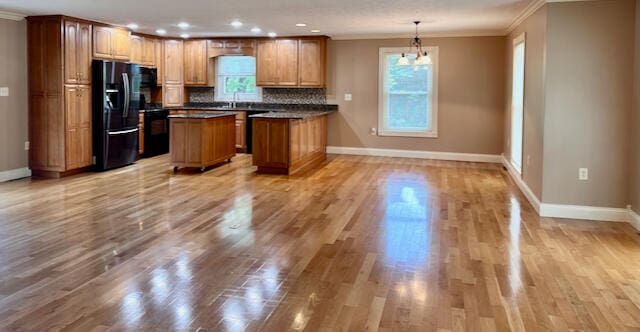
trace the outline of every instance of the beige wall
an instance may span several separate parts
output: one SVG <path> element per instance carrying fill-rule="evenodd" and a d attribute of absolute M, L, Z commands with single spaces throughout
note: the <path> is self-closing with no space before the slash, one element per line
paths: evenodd
<path fill-rule="evenodd" d="M 25 19 L 19 22 L 4 19 L 0 19 L 0 75 L 0 87 L 10 87 L 10 97 L 0 97 L 0 172 L 3 171 L 27 167 L 28 163 L 28 153 L 24 149 L 24 142 L 28 140 L 27 65 L 26 45 L 27 39 Z"/>
<path fill-rule="evenodd" d="M 632 164 L 631 171 L 630 194 L 630 203 L 634 211 L 640 214 L 640 0 L 636 1 L 635 20 L 636 18 L 635 34 L 635 72 L 634 89 L 633 100 L 634 104 L 632 116 L 632 142 L 631 146 L 632 150 Z"/>
<path fill-rule="evenodd" d="M 487 154 L 499 154 L 503 152 L 504 94 L 505 66 L 504 37 L 475 37 L 471 38 L 440 38 L 426 39 L 426 46 L 439 46 L 439 82 L 438 139 L 370 136 L 370 128 L 378 126 L 378 77 L 379 47 L 406 47 L 409 39 L 329 41 L 328 48 L 328 74 L 327 91 L 328 103 L 338 103 L 341 111 L 329 118 L 328 139 L 329 146 L 419 150 Z M 352 93 L 353 101 L 344 101 L 344 93 Z"/>
<path fill-rule="evenodd" d="M 504 152 L 506 157 L 510 159 L 510 121 L 513 44 L 513 40 L 525 32 L 525 86 L 523 144 L 522 178 L 539 200 L 542 196 L 544 130 L 545 64 L 547 11 L 545 5 L 528 18 L 507 36 L 505 43 L 506 53 L 506 101 L 504 143 Z"/>
<path fill-rule="evenodd" d="M 628 204 L 629 145 L 630 119 L 632 104 L 634 41 L 634 20 L 635 4 L 633 0 L 594 1 L 548 4 L 546 85 L 544 139 L 544 171 L 542 200 L 547 203 L 623 208 Z M 578 181 L 578 170 L 581 166 L 589 168 L 589 181 Z"/>

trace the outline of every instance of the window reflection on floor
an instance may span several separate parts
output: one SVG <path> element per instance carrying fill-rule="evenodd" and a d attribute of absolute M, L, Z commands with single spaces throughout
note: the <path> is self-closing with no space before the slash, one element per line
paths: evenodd
<path fill-rule="evenodd" d="M 417 178 L 414 173 L 408 177 L 404 177 L 400 175 L 392 175 L 386 180 L 385 189 L 385 195 L 384 234 L 386 262 L 393 264 L 419 264 L 427 260 L 430 249 L 430 221 L 428 217 L 429 213 L 427 205 L 428 194 L 426 180 Z"/>

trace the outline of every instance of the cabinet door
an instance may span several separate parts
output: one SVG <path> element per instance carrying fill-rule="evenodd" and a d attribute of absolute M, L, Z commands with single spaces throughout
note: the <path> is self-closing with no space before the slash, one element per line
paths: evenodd
<path fill-rule="evenodd" d="M 157 70 L 157 75 L 158 79 L 157 83 L 158 87 L 163 85 L 164 77 L 163 68 L 164 70 L 163 41 L 158 39 L 154 41 L 154 49 L 155 55 L 154 53 L 155 62 L 154 60 Z"/>
<path fill-rule="evenodd" d="M 98 58 L 108 59 L 112 59 L 113 57 L 112 33 L 113 33 L 112 29 L 108 27 L 96 26 L 93 30 L 93 57 Z"/>
<path fill-rule="evenodd" d="M 277 41 L 277 56 L 276 60 L 277 76 L 278 80 L 276 85 L 283 86 L 294 86 L 298 85 L 298 40 L 282 39 Z"/>
<path fill-rule="evenodd" d="M 236 147 L 237 149 L 241 149 L 243 152 L 246 148 L 246 122 L 243 120 L 236 119 L 235 124 Z"/>
<path fill-rule="evenodd" d="M 207 56 L 207 44 L 206 40 L 195 40 L 191 41 L 184 42 L 184 85 L 207 85 L 207 65 L 208 61 Z"/>
<path fill-rule="evenodd" d="M 92 95 L 92 91 L 89 85 L 78 86 L 79 95 L 77 112 L 78 110 L 79 148 L 78 167 L 86 167 L 92 165 Z"/>
<path fill-rule="evenodd" d="M 79 125 L 80 120 L 79 117 L 79 92 L 77 87 L 65 87 L 65 150 L 66 170 L 74 169 L 79 167 L 81 156 Z"/>
<path fill-rule="evenodd" d="M 184 87 L 181 85 L 175 85 L 165 84 L 163 87 L 163 107 L 179 106 L 183 106 L 183 101 Z"/>
<path fill-rule="evenodd" d="M 64 75 L 66 84 L 77 84 L 80 79 L 77 57 L 78 57 L 78 42 L 79 38 L 78 23 L 73 21 L 64 21 Z"/>
<path fill-rule="evenodd" d="M 299 85 L 307 87 L 323 87 L 325 84 L 325 41 L 321 39 L 309 39 L 311 40 L 302 39 L 299 43 L 299 60 L 298 62 L 299 66 L 298 70 L 299 76 Z"/>
<path fill-rule="evenodd" d="M 131 47 L 130 31 L 122 29 L 113 29 L 113 35 L 112 33 L 113 42 L 113 59 L 119 60 L 128 61 L 130 57 Z"/>
<path fill-rule="evenodd" d="M 142 64 L 150 67 L 155 66 L 155 40 L 153 39 L 147 38 L 143 38 L 143 45 Z"/>
<path fill-rule="evenodd" d="M 92 25 L 84 23 L 79 23 L 78 28 L 77 53 L 77 67 L 79 74 L 79 84 L 91 84 L 91 59 Z"/>
<path fill-rule="evenodd" d="M 163 70 L 164 74 L 164 84 L 183 85 L 183 42 L 180 40 L 164 40 L 164 66 Z"/>
<path fill-rule="evenodd" d="M 130 62 L 133 63 L 138 64 L 142 64 L 143 48 L 143 38 L 139 36 L 132 35 L 130 38 L 131 38 L 130 52 Z"/>
<path fill-rule="evenodd" d="M 256 61 L 256 84 L 259 86 L 273 86 L 277 85 L 277 71 L 276 67 L 277 63 L 276 59 L 277 57 L 277 46 L 275 40 L 262 40 L 258 42 Z"/>

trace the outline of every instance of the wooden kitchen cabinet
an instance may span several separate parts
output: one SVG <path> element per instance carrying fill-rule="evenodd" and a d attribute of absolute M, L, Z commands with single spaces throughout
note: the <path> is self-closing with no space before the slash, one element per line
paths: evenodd
<path fill-rule="evenodd" d="M 65 20 L 64 25 L 64 71 L 66 84 L 91 84 L 91 40 L 92 28 L 90 24 L 77 22 L 78 21 Z"/>
<path fill-rule="evenodd" d="M 252 154 L 253 165 L 258 166 L 258 172 L 267 173 L 286 174 L 290 175 L 319 165 L 326 159 L 327 125 L 327 115 L 321 115 L 304 119 L 258 118 L 253 118 L 253 149 Z"/>
<path fill-rule="evenodd" d="M 277 39 L 273 40 L 262 40 L 258 42 L 258 46 L 256 60 L 256 75 L 257 85 L 262 86 L 287 86 L 285 87 L 297 86 L 298 78 L 298 41 L 293 39 Z"/>
<path fill-rule="evenodd" d="M 322 38 L 323 39 L 300 39 L 298 49 L 298 85 L 302 87 L 324 87 L 326 84 L 325 74 L 326 70 L 326 39 Z"/>
<path fill-rule="evenodd" d="M 129 61 L 131 50 L 131 43 L 130 32 L 125 29 L 102 26 L 94 26 L 93 31 L 93 57 L 98 58 L 112 60 Z"/>
<path fill-rule="evenodd" d="M 182 40 L 165 40 L 163 48 L 163 72 L 164 76 L 163 89 L 163 104 L 165 107 L 180 106 L 184 105 L 184 53 L 183 55 L 184 46 Z"/>
<path fill-rule="evenodd" d="M 143 66 L 147 67 L 151 67 L 155 66 L 155 47 L 156 47 L 154 39 L 136 35 L 131 35 L 130 62 Z"/>
<path fill-rule="evenodd" d="M 90 86 L 82 85 L 76 86 L 66 86 L 65 89 L 65 145 L 66 169 L 76 169 L 86 167 L 92 165 L 92 117 L 91 90 Z"/>
<path fill-rule="evenodd" d="M 46 16 L 44 17 L 28 17 L 27 22 L 28 38 L 29 94 L 29 166 L 34 176 L 58 177 L 73 173 L 92 164 L 91 97 L 90 73 L 91 43 L 91 25 L 81 20 L 75 21 L 63 16 Z"/>
<path fill-rule="evenodd" d="M 153 40 L 154 48 L 154 62 L 157 69 L 157 86 L 163 86 L 164 75 L 163 71 L 164 67 L 164 60 L 163 41 L 159 39 Z"/>
<path fill-rule="evenodd" d="M 225 161 L 230 161 L 232 157 L 236 155 L 234 138 L 235 136 L 235 117 L 233 114 L 221 115 L 213 115 L 210 117 L 192 117 L 189 115 L 180 115 L 170 116 L 170 153 L 171 165 L 174 166 L 174 172 L 179 167 L 197 167 L 203 170 L 207 167 Z"/>
<path fill-rule="evenodd" d="M 257 43 L 255 39 L 231 39 L 229 40 L 215 39 L 207 41 L 208 49 L 208 57 L 216 57 L 222 55 L 235 55 L 256 56 L 256 45 Z"/>
<path fill-rule="evenodd" d="M 301 38 L 299 39 L 282 39 L 260 40 L 257 45 L 257 50 L 256 61 L 257 69 L 256 78 L 258 86 L 277 87 L 325 87 L 326 53 L 326 38 Z"/>
<path fill-rule="evenodd" d="M 192 40 L 184 42 L 184 86 L 206 86 L 208 83 L 208 68 L 207 45 L 207 40 Z"/>

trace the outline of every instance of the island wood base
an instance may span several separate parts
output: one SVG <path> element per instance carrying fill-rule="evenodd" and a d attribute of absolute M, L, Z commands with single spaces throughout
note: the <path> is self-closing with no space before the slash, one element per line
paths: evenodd
<path fill-rule="evenodd" d="M 258 166 L 258 173 L 283 174 L 293 174 L 316 167 L 326 161 L 327 115 L 323 115 L 302 119 L 253 118 L 253 165 Z"/>
<path fill-rule="evenodd" d="M 174 166 L 174 172 L 179 167 L 195 167 L 204 170 L 206 167 L 230 160 L 236 154 L 235 139 L 235 114 L 226 116 L 222 116 L 207 118 L 170 118 L 170 147 L 171 165 Z"/>

